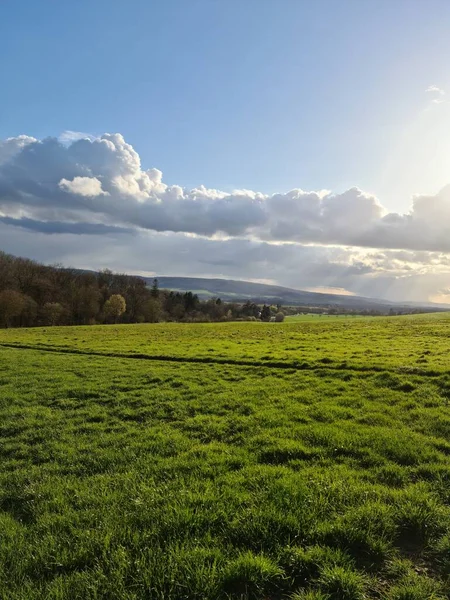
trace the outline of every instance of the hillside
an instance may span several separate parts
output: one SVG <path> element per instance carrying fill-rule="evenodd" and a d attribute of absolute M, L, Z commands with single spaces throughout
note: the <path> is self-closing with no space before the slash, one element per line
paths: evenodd
<path fill-rule="evenodd" d="M 169 321 L 217 321 L 254 318 L 260 317 L 257 304 L 284 305 L 289 313 L 332 313 L 387 314 L 397 313 L 426 312 L 444 310 L 438 305 L 397 304 L 387 301 L 353 296 L 310 292 L 273 285 L 234 280 L 159 276 L 159 292 L 152 291 L 153 278 L 145 278 L 133 275 L 115 274 L 109 271 L 91 271 L 43 265 L 28 259 L 16 257 L 0 252 L 0 327 L 22 327 L 54 325 L 76 325 L 115 322 L 127 323 Z M 114 296 L 121 304 L 120 314 L 113 314 L 111 300 Z M 210 301 L 215 297 L 221 298 L 222 302 Z"/>
<path fill-rule="evenodd" d="M 207 298 L 217 296 L 226 301 L 242 301 L 251 300 L 255 302 L 299 306 L 331 306 L 349 308 L 361 310 L 383 310 L 387 311 L 391 308 L 399 308 L 404 307 L 409 309 L 413 306 L 426 309 L 437 310 L 446 309 L 441 305 L 426 303 L 421 304 L 415 303 L 399 302 L 354 296 L 313 292 L 272 285 L 236 280 L 181 277 L 167 277 L 163 276 L 157 279 L 161 288 L 179 291 L 191 291 L 198 294 L 200 298 Z M 153 278 L 146 278 L 148 285 L 152 284 Z"/>

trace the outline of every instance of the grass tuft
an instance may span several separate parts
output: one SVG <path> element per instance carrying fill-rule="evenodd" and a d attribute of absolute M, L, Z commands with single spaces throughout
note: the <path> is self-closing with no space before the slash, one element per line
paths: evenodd
<path fill-rule="evenodd" d="M 222 587 L 225 592 L 235 598 L 244 597 L 250 600 L 256 600 L 268 595 L 279 587 L 284 574 L 282 570 L 277 564 L 266 557 L 247 552 L 242 554 L 228 564 L 222 579 Z"/>
<path fill-rule="evenodd" d="M 334 600 L 364 600 L 365 594 L 366 580 L 362 574 L 347 568 L 337 566 L 333 567 L 327 567 L 323 570 L 319 579 L 319 583 L 321 588 L 325 593 L 330 595 Z"/>

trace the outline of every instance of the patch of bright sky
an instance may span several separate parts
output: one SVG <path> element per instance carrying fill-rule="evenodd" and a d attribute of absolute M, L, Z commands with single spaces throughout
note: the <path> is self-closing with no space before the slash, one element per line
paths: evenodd
<path fill-rule="evenodd" d="M 432 85 L 450 93 L 448 58 L 450 54 L 450 2 L 446 0 L 340 0 L 189 0 L 104 0 L 68 2 L 23 0 L 2 3 L 0 22 L 0 53 L 9 59 L 1 61 L 0 138 L 23 133 L 38 137 L 57 136 L 65 131 L 90 133 L 119 132 L 139 151 L 144 168 L 157 167 L 163 170 L 166 182 L 192 187 L 202 184 L 228 191 L 243 187 L 270 193 L 292 188 L 341 190 L 356 185 L 377 195 L 388 210 L 407 211 L 412 193 L 433 193 L 450 181 L 450 105 L 443 96 L 425 92 Z"/>

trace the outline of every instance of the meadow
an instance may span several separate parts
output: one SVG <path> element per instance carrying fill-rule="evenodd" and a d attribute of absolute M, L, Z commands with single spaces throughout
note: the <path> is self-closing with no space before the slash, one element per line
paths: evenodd
<path fill-rule="evenodd" d="M 450 370 L 449 366 L 450 314 L 435 314 L 410 317 L 309 319 L 280 323 L 167 324 L 40 328 L 0 330 L 0 598 L 7 600 L 157 599 L 161 600 L 228 599 L 293 600 L 443 600 L 450 596 Z"/>

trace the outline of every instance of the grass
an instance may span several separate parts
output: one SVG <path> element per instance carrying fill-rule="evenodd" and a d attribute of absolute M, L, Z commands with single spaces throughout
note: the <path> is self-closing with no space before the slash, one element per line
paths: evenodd
<path fill-rule="evenodd" d="M 324 600 L 338 599 L 439 600 L 450 595 L 450 375 L 446 358 L 450 328 L 448 315 L 409 318 L 337 320 L 277 324 L 153 325 L 3 330 L 0 334 L 0 596 L 8 600 L 67 599 L 261 599 Z"/>
<path fill-rule="evenodd" d="M 315 313 L 300 313 L 302 314 L 290 315 L 286 315 L 286 320 L 290 323 L 297 322 L 301 322 L 322 319 L 326 320 L 331 319 L 340 319 L 351 320 L 355 319 L 370 318 L 368 317 L 354 314 L 331 314 L 323 313 L 325 314 Z"/>

